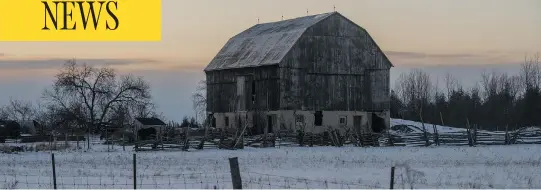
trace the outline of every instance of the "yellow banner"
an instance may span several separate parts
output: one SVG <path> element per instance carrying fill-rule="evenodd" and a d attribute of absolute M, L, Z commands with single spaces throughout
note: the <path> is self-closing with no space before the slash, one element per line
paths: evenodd
<path fill-rule="evenodd" d="M 161 41 L 161 0 L 0 0 L 0 41 Z"/>

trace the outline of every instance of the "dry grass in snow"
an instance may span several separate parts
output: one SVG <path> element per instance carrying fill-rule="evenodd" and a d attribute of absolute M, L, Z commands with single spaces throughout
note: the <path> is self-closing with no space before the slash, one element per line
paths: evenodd
<path fill-rule="evenodd" d="M 541 188 L 541 145 L 513 145 L 507 146 L 464 147 L 390 147 L 370 148 L 348 147 L 303 147 L 232 150 L 206 150 L 190 152 L 168 152 L 164 151 L 148 152 L 137 152 L 137 178 L 138 188 L 231 188 L 228 157 L 238 157 L 245 188 L 389 188 L 391 166 L 395 166 L 395 188 Z M 114 152 L 102 152 L 103 147 L 94 147 L 101 151 L 87 152 L 55 152 L 57 181 L 59 188 L 133 188 L 132 151 L 122 151 L 122 147 L 116 147 Z M 40 152 L 29 152 L 17 154 L 5 154 L 0 157 L 0 188 L 52 188 L 52 170 L 50 153 Z"/>

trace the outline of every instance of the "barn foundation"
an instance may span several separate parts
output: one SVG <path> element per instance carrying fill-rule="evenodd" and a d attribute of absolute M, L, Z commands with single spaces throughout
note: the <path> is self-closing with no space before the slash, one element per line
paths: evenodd
<path fill-rule="evenodd" d="M 237 128 L 242 130 L 246 126 L 245 130 L 254 135 L 268 133 L 274 133 L 280 131 L 287 131 L 294 132 L 300 130 L 306 133 L 323 133 L 331 129 L 340 131 L 345 133 L 347 131 L 365 133 L 380 133 L 388 129 L 390 125 L 389 111 L 374 112 L 358 111 L 306 111 L 284 110 L 276 111 L 252 112 L 237 112 L 215 113 L 213 115 L 216 128 Z"/>

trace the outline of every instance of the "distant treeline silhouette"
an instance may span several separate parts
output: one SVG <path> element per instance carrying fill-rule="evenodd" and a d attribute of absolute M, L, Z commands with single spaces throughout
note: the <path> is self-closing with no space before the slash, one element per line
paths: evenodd
<path fill-rule="evenodd" d="M 448 126 L 466 128 L 469 122 L 470 126 L 476 125 L 480 128 L 490 130 L 505 130 L 507 125 L 510 130 L 527 126 L 541 126 L 541 67 L 540 56 L 538 54 L 526 58 L 519 74 L 514 76 L 494 71 L 482 73 L 480 81 L 474 82 L 473 88 L 465 89 L 460 82 L 448 73 L 445 79 L 445 89 L 438 89 L 427 73 L 420 69 L 416 69 L 399 77 L 395 88 L 391 92 L 391 117 L 437 124 L 443 124 Z"/>

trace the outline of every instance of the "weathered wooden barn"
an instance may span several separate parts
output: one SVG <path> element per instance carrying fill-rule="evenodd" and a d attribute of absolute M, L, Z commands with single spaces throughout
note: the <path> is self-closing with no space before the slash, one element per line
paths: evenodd
<path fill-rule="evenodd" d="M 389 111 L 389 79 L 391 63 L 366 30 L 337 12 L 327 13 L 256 25 L 231 38 L 212 60 L 205 69 L 207 88 L 207 111 L 214 126 L 228 128 L 232 127 L 244 128 L 253 134 L 270 133 L 281 130 L 313 132 L 318 133 L 323 132 L 330 128 L 344 130 L 348 129 L 362 133 L 380 132 L 390 126 Z"/>

